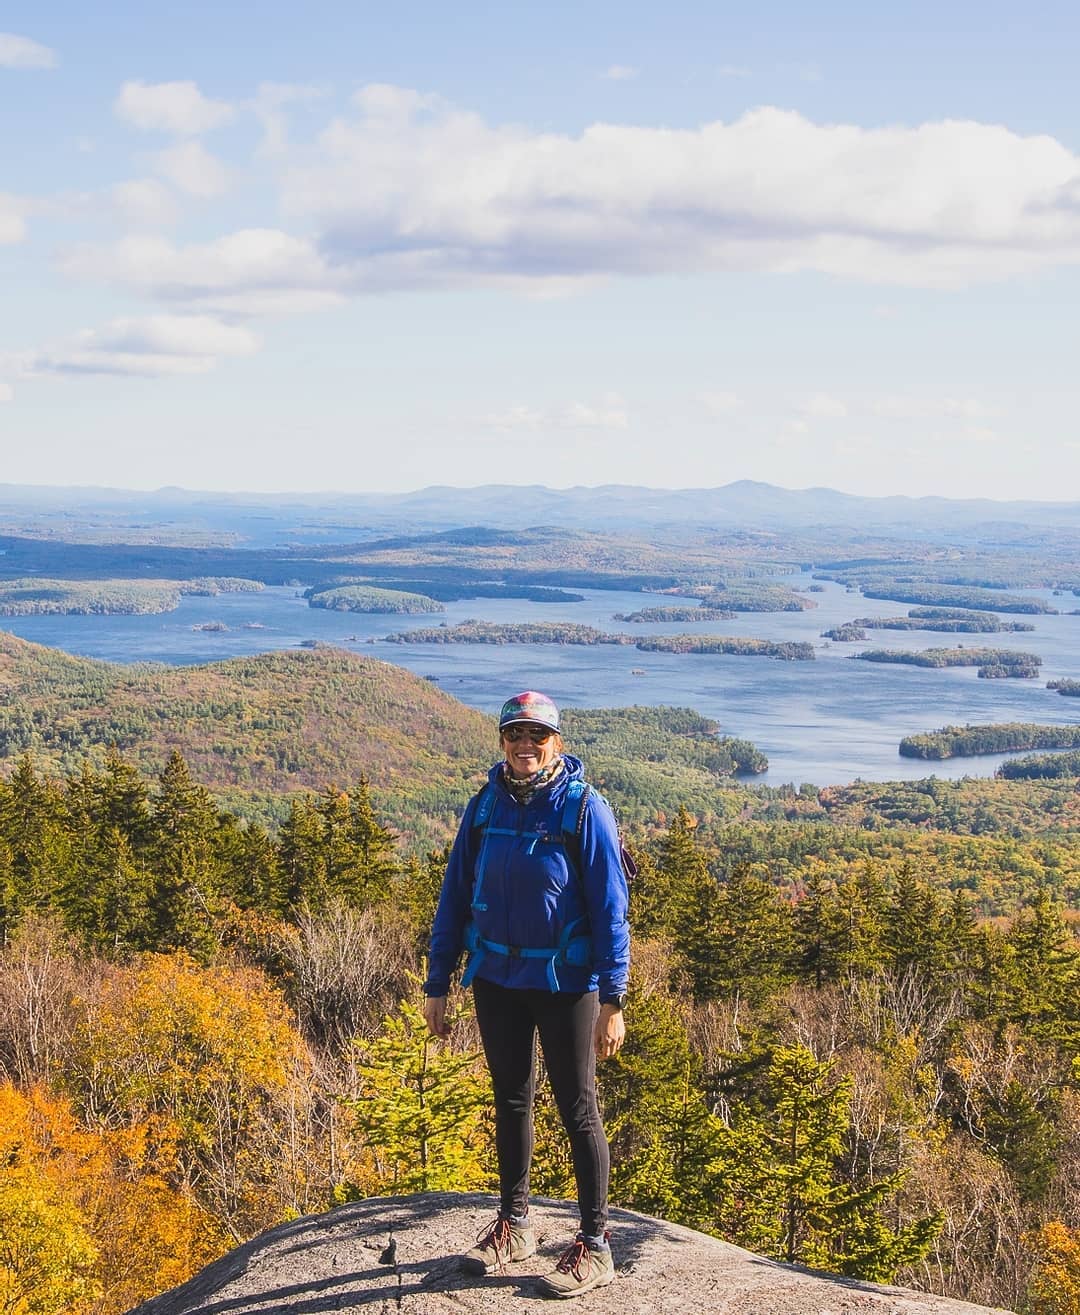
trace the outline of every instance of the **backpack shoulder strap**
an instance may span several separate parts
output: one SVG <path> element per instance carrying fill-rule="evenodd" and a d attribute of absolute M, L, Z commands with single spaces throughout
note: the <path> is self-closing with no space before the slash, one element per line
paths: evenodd
<path fill-rule="evenodd" d="M 589 783 L 576 779 L 568 783 L 563 803 L 560 828 L 565 841 L 572 845 L 575 855 L 580 848 L 580 838 L 590 796 L 593 792 Z"/>
<path fill-rule="evenodd" d="M 478 802 L 473 815 L 472 824 L 473 828 L 486 828 L 490 819 L 496 800 L 496 793 L 494 785 L 489 781 L 481 789 L 476 797 Z"/>

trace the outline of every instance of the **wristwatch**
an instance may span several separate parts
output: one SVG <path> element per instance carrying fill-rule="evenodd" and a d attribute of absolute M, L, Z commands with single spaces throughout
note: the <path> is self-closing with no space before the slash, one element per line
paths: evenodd
<path fill-rule="evenodd" d="M 627 996 L 625 992 L 620 994 L 601 999 L 601 1004 L 613 1006 L 620 1011 L 624 1010 L 627 1002 Z"/>

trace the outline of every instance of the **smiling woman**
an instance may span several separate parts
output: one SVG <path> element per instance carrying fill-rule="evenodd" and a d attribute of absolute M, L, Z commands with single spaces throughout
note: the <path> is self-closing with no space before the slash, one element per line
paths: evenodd
<path fill-rule="evenodd" d="M 607 1233 L 609 1151 L 596 1100 L 595 1062 L 616 1055 L 624 1038 L 623 1008 L 629 972 L 627 891 L 615 821 L 604 799 L 585 784 L 581 762 L 563 751 L 557 705 L 537 691 L 524 691 L 505 702 L 500 713 L 500 742 L 506 757 L 492 768 L 487 785 L 467 807 L 446 872 L 432 934 L 425 1015 L 432 1034 L 449 1037 L 446 1001 L 450 978 L 463 949 L 470 953 L 462 984 L 473 986 L 477 1019 L 494 1088 L 500 1196 L 498 1215 L 463 1258 L 466 1268 L 484 1275 L 535 1254 L 536 1238 L 529 1216 L 529 1175 L 533 1144 L 532 1107 L 535 1085 L 535 1041 L 539 1037 L 553 1091 L 571 1147 L 581 1213 L 581 1231 L 540 1286 L 547 1296 L 568 1297 L 611 1282 L 615 1275 Z"/>

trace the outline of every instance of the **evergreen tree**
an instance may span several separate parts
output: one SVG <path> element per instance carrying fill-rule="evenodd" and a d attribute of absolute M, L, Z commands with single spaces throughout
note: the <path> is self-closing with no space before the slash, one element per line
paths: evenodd
<path fill-rule="evenodd" d="M 55 784 L 38 778 L 28 754 L 18 760 L 10 781 L 0 788 L 0 894 L 0 943 L 6 943 L 26 912 L 45 911 L 56 906 L 60 889 L 70 862 L 70 842 L 63 795 Z"/>
<path fill-rule="evenodd" d="M 722 1124 L 709 1112 L 698 1079 L 698 1065 L 691 1052 L 685 1026 L 672 999 L 658 992 L 632 998 L 633 1023 L 621 1052 L 598 1069 L 598 1084 L 611 1146 L 613 1198 L 621 1204 L 692 1227 L 712 1228 L 716 1217 L 717 1165 L 726 1134 Z"/>
<path fill-rule="evenodd" d="M 386 899 L 399 872 L 399 865 L 396 852 L 397 839 L 394 833 L 377 820 L 371 800 L 367 777 L 362 777 L 349 796 L 349 810 L 347 837 L 352 857 L 352 867 L 348 889 L 337 892 L 356 908 L 367 907 Z"/>
<path fill-rule="evenodd" d="M 288 908 L 284 878 L 279 860 L 278 848 L 262 826 L 250 821 L 247 825 L 234 828 L 227 840 L 227 863 L 229 875 L 229 893 L 241 908 L 277 915 L 283 914 Z"/>
<path fill-rule="evenodd" d="M 945 974 L 948 961 L 942 904 L 937 892 L 917 878 L 910 862 L 905 859 L 900 868 L 892 895 L 884 915 L 884 944 L 888 954 L 889 966 L 899 974 L 915 967 L 931 978 L 940 980 Z"/>
<path fill-rule="evenodd" d="M 407 857 L 400 876 L 400 905 L 407 913 L 415 934 L 418 947 L 422 949 L 427 943 L 450 854 L 450 846 L 446 845 L 440 850 L 429 851 L 422 861 L 413 854 Z"/>
<path fill-rule="evenodd" d="M 851 890 L 846 899 L 835 881 L 819 866 L 814 866 L 808 875 L 804 893 L 794 909 L 794 924 L 796 935 L 796 960 L 800 971 L 811 979 L 816 987 L 841 980 L 850 961 L 851 935 Z"/>
<path fill-rule="evenodd" d="M 477 1190 L 490 1185 L 492 1156 L 480 1117 L 490 1101 L 490 1083 L 478 1074 L 479 1054 L 454 1051 L 429 1035 L 420 1009 L 411 1000 L 403 1000 L 396 1013 L 388 1016 L 378 1037 L 363 1051 L 359 1066 L 362 1087 L 360 1096 L 349 1103 L 367 1147 L 375 1156 L 379 1177 L 377 1193 L 452 1190 Z M 349 1199 L 348 1188 L 339 1194 Z"/>
<path fill-rule="evenodd" d="M 792 915 L 790 906 L 767 881 L 753 874 L 748 865 L 742 864 L 734 868 L 713 908 L 712 951 L 714 959 L 711 976 L 712 994 L 738 995 L 752 1004 L 762 1004 L 791 979 L 789 967 L 792 957 Z"/>
<path fill-rule="evenodd" d="M 1016 975 L 1010 1017 L 1036 1036 L 1063 1046 L 1075 1053 L 1080 1047 L 1080 953 L 1058 906 L 1045 889 L 1039 889 L 1015 921 L 1008 935 L 1008 942 L 1015 955 Z"/>
<path fill-rule="evenodd" d="M 214 925 L 219 906 L 219 867 L 216 850 L 217 811 L 207 790 L 193 781 L 183 757 L 174 749 L 159 778 L 159 789 L 153 801 L 153 848 L 156 885 L 151 906 L 157 946 L 164 948 L 185 948 L 204 956 L 215 946 Z"/>
<path fill-rule="evenodd" d="M 328 900 L 321 849 L 322 843 L 322 824 L 310 794 L 291 799 L 289 813 L 281 827 L 278 846 L 278 856 L 284 892 L 288 907 L 295 909 L 304 906 L 314 911 L 325 908 Z"/>
<path fill-rule="evenodd" d="M 851 1078 L 836 1078 L 832 1061 L 818 1061 L 807 1048 L 796 1045 L 775 1048 L 763 1070 L 752 1055 L 741 1064 L 742 1080 L 761 1074 L 760 1081 L 732 1103 L 731 1126 L 759 1150 L 755 1158 L 735 1165 L 745 1196 L 756 1202 L 749 1239 L 743 1233 L 735 1239 L 792 1263 L 803 1263 L 860 1278 L 890 1281 L 899 1267 L 915 1262 L 930 1246 L 941 1222 L 934 1216 L 894 1229 L 884 1219 L 881 1206 L 901 1185 L 897 1175 L 861 1185 L 845 1182 L 840 1163 L 850 1122 Z"/>
<path fill-rule="evenodd" d="M 152 876 L 136 862 L 127 836 L 118 826 L 111 826 L 103 833 L 96 868 L 84 868 L 90 884 L 82 904 L 87 919 L 79 929 L 95 947 L 116 953 L 126 948 L 153 949 L 149 911 L 153 888 Z"/>

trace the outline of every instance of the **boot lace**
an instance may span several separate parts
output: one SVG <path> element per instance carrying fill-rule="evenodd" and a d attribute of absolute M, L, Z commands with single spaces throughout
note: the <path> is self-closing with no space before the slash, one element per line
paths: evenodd
<path fill-rule="evenodd" d="M 483 1250 L 491 1249 L 494 1254 L 496 1264 L 502 1266 L 511 1253 L 512 1243 L 510 1219 L 500 1216 L 489 1227 L 481 1230 L 477 1237 L 477 1246 Z"/>
<path fill-rule="evenodd" d="M 586 1243 L 580 1238 L 574 1241 L 565 1249 L 556 1265 L 556 1271 L 563 1273 L 571 1274 L 580 1282 L 584 1282 L 590 1271 L 592 1262 L 591 1253 Z"/>

